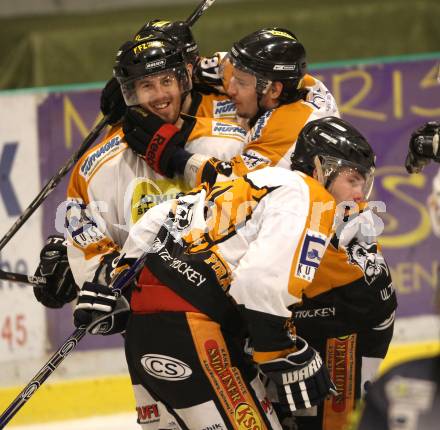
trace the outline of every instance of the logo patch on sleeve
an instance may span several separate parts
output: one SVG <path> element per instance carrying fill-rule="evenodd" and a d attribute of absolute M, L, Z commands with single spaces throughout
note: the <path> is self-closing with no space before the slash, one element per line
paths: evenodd
<path fill-rule="evenodd" d="M 225 136 L 238 138 L 243 141 L 246 135 L 246 131 L 238 125 L 231 124 L 218 121 L 212 121 L 212 136 Z"/>
<path fill-rule="evenodd" d="M 87 180 L 96 169 L 100 162 L 110 155 L 114 153 L 118 149 L 121 142 L 121 138 L 118 134 L 104 144 L 98 147 L 98 149 L 88 155 L 84 160 L 80 168 L 79 172 L 82 177 Z"/>
<path fill-rule="evenodd" d="M 307 229 L 301 248 L 297 265 L 295 272 L 295 276 L 308 282 L 313 280 L 316 270 L 319 266 L 325 250 L 327 237 L 322 233 Z"/>
<path fill-rule="evenodd" d="M 228 100 L 214 100 L 213 103 L 213 117 L 216 118 L 235 118 L 236 114 L 236 108 L 235 104 L 232 100 L 226 99 Z"/>

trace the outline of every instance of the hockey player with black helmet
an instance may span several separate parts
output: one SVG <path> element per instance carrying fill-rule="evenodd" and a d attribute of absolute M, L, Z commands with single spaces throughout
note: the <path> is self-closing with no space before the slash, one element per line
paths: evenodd
<path fill-rule="evenodd" d="M 176 148 L 172 156 L 173 172 L 183 175 L 186 181 L 193 186 L 203 181 L 215 182 L 222 175 L 231 178 L 243 175 L 247 172 L 265 165 L 289 167 L 291 154 L 294 150 L 296 140 L 302 127 L 309 121 L 330 115 L 339 116 L 333 97 L 323 85 L 314 91 L 301 87 L 306 70 L 305 50 L 303 46 L 290 31 L 278 28 L 265 28 L 249 35 L 234 44 L 228 55 L 233 67 L 228 89 L 228 94 L 236 105 L 237 115 L 248 119 L 252 127 L 248 133 L 246 146 L 242 154 L 233 158 L 229 163 L 221 163 L 216 160 Z"/>
<path fill-rule="evenodd" d="M 186 61 L 194 65 L 198 60 L 199 52 L 197 44 L 188 25 L 182 21 L 176 21 L 172 22 L 159 19 L 147 21 L 135 35 L 133 39 L 134 43 L 154 38 L 159 38 L 172 39 L 176 45 L 178 44 L 184 55 Z M 110 115 L 110 124 L 115 124 L 120 121 L 127 108 L 119 83 L 115 77 L 112 77 L 106 84 L 101 94 L 101 110 L 104 115 Z"/>
<path fill-rule="evenodd" d="M 119 258 L 130 228 L 143 214 L 159 202 L 174 198 L 187 190 L 179 179 L 169 179 L 160 166 L 150 167 L 151 157 L 145 153 L 145 147 L 151 141 L 155 141 L 152 150 L 162 151 L 161 143 L 167 142 L 169 148 L 173 145 L 186 145 L 204 153 L 228 159 L 243 148 L 245 131 L 235 124 L 215 121 L 211 118 L 197 118 L 187 114 L 192 112 L 193 100 L 192 85 L 190 76 L 191 66 L 175 40 L 165 37 L 163 33 L 148 32 L 143 39 L 125 42 L 117 54 L 114 71 L 128 109 L 123 118 L 99 144 L 85 153 L 73 169 L 68 188 L 68 201 L 66 221 L 69 263 L 76 282 L 81 288 L 79 299 L 80 303 L 87 294 L 97 294 L 91 281 L 105 283 Z M 143 429 L 154 430 L 161 428 L 179 429 L 178 424 L 173 419 L 168 420 L 167 410 L 133 379 L 139 422 Z M 146 123 L 153 131 L 151 135 L 147 135 L 143 127 Z M 107 329 L 110 334 L 115 328 L 111 323 Z M 150 406 L 149 413 L 144 412 Z"/>
<path fill-rule="evenodd" d="M 336 202 L 349 200 L 360 204 L 367 198 L 372 186 L 375 164 L 374 152 L 363 136 L 347 122 L 335 117 L 313 120 L 301 131 L 292 159 L 292 171 L 267 166 L 233 181 L 222 181 L 210 186 L 206 183 L 184 196 L 156 207 L 145 215 L 132 229 L 123 250 L 128 258 L 135 258 L 148 248 L 151 252 L 131 298 L 132 315 L 127 329 L 126 348 L 129 365 L 145 387 L 151 388 L 189 428 L 212 427 L 237 428 L 245 417 L 265 428 L 270 415 L 264 415 L 256 400 L 264 397 L 252 367 L 248 366 L 242 351 L 241 328 L 248 332 L 252 357 L 269 380 L 268 393 L 277 400 L 281 418 L 300 410 L 313 413 L 322 401 L 329 402 L 347 394 L 346 386 L 354 390 L 353 364 L 361 356 L 353 350 L 340 348 L 332 359 L 324 358 L 336 383 L 337 395 L 328 400 L 323 400 L 333 389 L 321 360 L 308 341 L 316 341 L 316 332 L 324 330 L 320 336 L 340 336 L 339 341 L 356 338 L 358 327 L 385 329 L 393 320 L 380 324 L 393 308 L 373 310 L 371 300 L 366 303 L 367 310 L 352 310 L 350 305 L 359 306 L 368 293 L 359 299 L 349 289 L 371 289 L 370 295 L 381 296 L 378 284 L 389 288 L 389 274 L 378 252 L 371 247 L 367 249 L 374 261 L 356 252 L 351 254 L 352 259 L 337 267 L 354 284 L 338 284 L 332 289 L 322 282 L 314 284 L 323 266 L 327 264 L 328 244 L 334 222 L 333 209 Z M 171 384 L 149 365 L 158 356 L 165 363 L 171 360 L 187 370 Z M 346 249 L 364 249 L 353 223 L 345 221 L 349 228 L 336 237 Z M 366 348 L 374 353 L 387 345 L 372 342 Z M 337 310 L 323 324 L 319 320 L 332 306 Z M 313 314 L 316 318 L 307 325 L 298 313 Z M 84 308 L 93 307 L 93 298 L 84 297 Z M 340 429 L 338 423 L 329 421 L 325 428 Z M 280 428 L 272 416 L 269 428 Z M 337 372 L 350 370 L 345 380 Z M 352 397 L 342 397 L 342 402 L 352 402 Z M 312 421 L 309 428 L 322 428 Z M 266 412 L 272 410 L 265 400 Z M 299 417 L 297 425 L 305 425 Z M 369 244 L 367 236 L 360 238 Z"/>
<path fill-rule="evenodd" d="M 132 229 L 122 251 L 128 259 L 135 258 L 149 248 L 150 253 L 131 297 L 132 314 L 126 329 L 126 350 L 129 367 L 145 387 L 153 391 L 183 423 L 183 428 L 238 428 L 245 421 L 259 428 L 280 428 L 267 401 L 260 404 L 265 395 L 253 366 L 249 364 L 243 352 L 243 334 L 250 338 L 249 349 L 255 362 L 270 381 L 280 405 L 291 413 L 300 409 L 313 410 L 334 388 L 316 351 L 302 338 L 296 335 L 291 316 L 292 307 L 300 304 L 303 291 L 307 291 L 321 263 L 333 226 L 335 201 L 331 194 L 347 197 L 347 185 L 360 196 L 369 191 L 374 167 L 374 156 L 367 142 L 350 134 L 353 130 L 347 123 L 336 118 L 316 120 L 310 123 L 314 133 L 328 131 L 328 145 L 316 144 L 311 152 L 308 127 L 301 133 L 296 149 L 303 162 L 293 166 L 301 171 L 272 167 L 263 168 L 231 181 L 218 182 L 211 187 L 207 182 L 184 196 L 157 206 L 145 214 Z M 85 296 L 75 312 L 96 308 L 92 296 Z M 163 372 L 167 363 L 178 363 L 180 371 L 175 379 Z M 341 130 L 346 132 L 347 139 L 340 139 Z M 333 162 L 331 170 L 325 160 Z M 348 184 L 337 180 L 346 179 Z"/>
<path fill-rule="evenodd" d="M 310 175 L 314 173 L 335 198 L 339 211 L 335 226 L 336 231 L 331 240 L 313 280 L 304 290 L 301 303 L 292 307 L 293 320 L 299 335 L 307 339 L 312 346 L 320 352 L 336 385 L 337 395 L 325 401 L 310 413 L 295 417 L 296 427 L 301 430 L 336 430 L 344 428 L 359 399 L 364 395 L 369 382 L 376 376 L 379 365 L 385 356 L 393 334 L 394 314 L 397 304 L 390 271 L 377 242 L 377 216 L 369 209 L 367 201 L 373 185 L 375 166 L 375 156 L 367 140 L 350 124 L 340 119 L 330 117 L 308 123 L 301 132 L 292 160 L 292 168 L 300 170 Z M 279 410 L 279 416 L 289 420 L 290 412 Z"/>
<path fill-rule="evenodd" d="M 135 35 L 133 39 L 135 43 L 157 37 L 167 38 L 173 40 L 179 47 L 182 51 L 186 62 L 191 65 L 190 70 L 190 76 L 193 77 L 193 71 L 197 66 L 201 60 L 198 46 L 190 27 L 185 21 L 171 21 L 160 19 L 155 19 L 147 22 L 142 27 Z M 206 117 L 220 119 L 236 119 L 235 108 L 233 104 L 225 93 L 221 92 L 212 85 L 202 82 L 193 83 L 192 102 L 192 114 L 199 117 Z M 108 81 L 101 94 L 101 110 L 104 115 L 110 115 L 110 123 L 115 124 L 120 121 L 127 108 L 118 83 L 115 77 Z"/>

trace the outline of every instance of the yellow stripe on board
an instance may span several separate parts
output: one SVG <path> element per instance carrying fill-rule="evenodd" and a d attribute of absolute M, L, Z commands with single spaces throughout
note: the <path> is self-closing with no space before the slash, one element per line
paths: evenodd
<path fill-rule="evenodd" d="M 83 418 L 98 415 L 114 414 L 122 412 L 133 412 L 133 421 L 137 419 L 134 397 L 129 377 L 125 375 L 105 377 L 97 379 L 79 379 L 43 384 L 11 421 L 8 426 L 55 421 Z M 0 413 L 4 410 L 24 387 L 9 387 L 0 389 Z"/>
<path fill-rule="evenodd" d="M 44 384 L 23 407 L 12 420 L 10 426 L 17 425 L 82 418 L 97 415 L 104 415 L 133 411 L 133 420 L 137 419 L 133 394 L 129 377 L 124 375 L 119 375 L 93 379 L 71 380 Z M 440 353 L 440 341 L 438 342 L 431 342 L 391 345 L 388 354 L 381 367 L 381 372 L 403 361 L 424 356 L 430 356 Z M 0 389 L 0 412 L 4 410 L 21 390 L 24 387 L 9 387 Z"/>
<path fill-rule="evenodd" d="M 438 341 L 428 341 L 421 343 L 395 344 L 395 345 L 391 344 L 387 355 L 380 368 L 380 372 L 382 373 L 391 367 L 408 360 L 440 354 L 440 340 Z"/>

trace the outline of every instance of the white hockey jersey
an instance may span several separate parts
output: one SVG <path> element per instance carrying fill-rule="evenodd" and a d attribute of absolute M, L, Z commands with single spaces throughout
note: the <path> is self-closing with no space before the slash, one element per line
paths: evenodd
<path fill-rule="evenodd" d="M 267 167 L 232 181 L 218 182 L 212 188 L 206 183 L 178 199 L 156 206 L 140 219 L 130 231 L 122 251 L 126 258 L 136 258 L 148 251 L 147 267 L 157 278 L 214 320 L 226 325 L 231 322 L 222 320 L 222 297 L 226 293 L 253 315 L 269 315 L 284 321 L 291 316 L 290 306 L 301 300 L 303 290 L 311 283 L 325 251 L 333 226 L 335 204 L 333 198 L 316 180 L 301 173 L 279 168 Z M 268 324 L 266 329 L 259 324 L 249 325 L 263 329 L 252 336 L 257 352 L 253 357 L 258 361 L 265 361 L 277 355 L 277 334 L 273 332 L 274 324 Z M 286 331 L 281 325 L 280 332 L 285 335 Z"/>
<path fill-rule="evenodd" d="M 124 140 L 123 127 L 116 127 L 102 142 L 91 149 L 80 159 L 72 172 L 68 188 L 68 203 L 66 215 L 67 236 L 69 241 L 68 252 L 69 263 L 77 285 L 82 286 L 84 282 L 92 280 L 103 256 L 119 250 L 125 242 L 130 228 L 146 211 L 156 204 L 176 197 L 188 190 L 181 179 L 168 179 L 153 171 L 146 163 L 144 159 L 133 152 Z M 190 119 L 195 122 L 185 146 L 188 150 L 214 156 L 223 159 L 228 159 L 242 151 L 246 132 L 240 127 L 233 123 L 205 118 Z"/>

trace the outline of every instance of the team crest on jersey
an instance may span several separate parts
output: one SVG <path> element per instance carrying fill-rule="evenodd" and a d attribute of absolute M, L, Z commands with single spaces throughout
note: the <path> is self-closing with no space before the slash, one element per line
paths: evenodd
<path fill-rule="evenodd" d="M 325 251 L 327 237 L 323 234 L 319 232 L 307 229 L 300 252 L 298 263 L 296 269 L 295 276 L 308 282 L 312 281 Z"/>
<path fill-rule="evenodd" d="M 273 112 L 273 109 L 266 112 L 260 117 L 259 118 L 253 128 L 251 129 L 250 134 L 250 141 L 252 141 L 256 140 L 261 136 L 262 132 L 268 121 Z"/>
<path fill-rule="evenodd" d="M 238 125 L 216 121 L 212 121 L 212 136 L 223 136 L 236 137 L 242 140 L 246 137 L 246 132 L 243 128 Z"/>
<path fill-rule="evenodd" d="M 213 103 L 213 117 L 216 118 L 234 118 L 236 115 L 236 108 L 235 104 L 232 100 L 226 99 L 228 100 L 214 100 Z"/>
<path fill-rule="evenodd" d="M 86 157 L 81 166 L 79 170 L 80 175 L 85 179 L 88 179 L 90 176 L 96 169 L 100 162 L 112 154 L 119 148 L 121 142 L 121 138 L 118 134 L 104 144 L 100 146 L 96 150 Z"/>
<path fill-rule="evenodd" d="M 370 285 L 383 273 L 387 276 L 389 275 L 389 271 L 382 254 L 378 252 L 376 243 L 369 244 L 365 242 L 360 242 L 353 240 L 347 245 L 346 250 L 348 261 L 351 264 L 357 265 L 362 271 L 366 282 Z"/>

